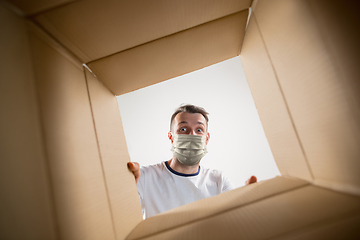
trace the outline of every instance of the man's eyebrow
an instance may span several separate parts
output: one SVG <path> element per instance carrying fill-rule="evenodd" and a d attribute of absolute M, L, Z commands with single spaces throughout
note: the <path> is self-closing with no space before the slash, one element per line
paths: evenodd
<path fill-rule="evenodd" d="M 201 122 L 197 122 L 197 124 L 200 124 L 205 126 L 205 124 Z"/>

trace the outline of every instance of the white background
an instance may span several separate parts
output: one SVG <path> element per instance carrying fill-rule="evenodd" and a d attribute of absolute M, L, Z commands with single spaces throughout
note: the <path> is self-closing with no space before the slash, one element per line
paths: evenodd
<path fill-rule="evenodd" d="M 135 91 L 117 97 L 131 161 L 139 162 L 142 166 L 172 159 L 171 144 L 167 137 L 171 114 L 182 104 L 193 104 L 205 108 L 209 113 L 209 124 L 210 140 L 208 146 L 208 153 L 201 161 L 201 165 L 222 170 L 232 181 L 236 187 L 243 186 L 245 181 L 252 175 L 256 175 L 259 181 L 271 178 L 280 175 L 263 130 L 239 57 L 236 57 L 194 72 Z"/>

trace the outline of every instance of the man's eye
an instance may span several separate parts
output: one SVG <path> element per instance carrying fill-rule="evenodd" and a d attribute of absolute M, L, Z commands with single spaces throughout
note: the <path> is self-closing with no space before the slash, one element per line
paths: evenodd
<path fill-rule="evenodd" d="M 188 129 L 184 128 L 180 128 L 180 131 L 184 132 L 185 131 Z"/>
<path fill-rule="evenodd" d="M 203 132 L 203 130 L 201 129 L 197 129 L 197 132 Z"/>

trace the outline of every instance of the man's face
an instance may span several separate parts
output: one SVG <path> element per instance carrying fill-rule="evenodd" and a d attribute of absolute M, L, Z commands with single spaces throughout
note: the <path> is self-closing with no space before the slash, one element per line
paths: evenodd
<path fill-rule="evenodd" d="M 173 134 L 179 134 L 200 135 L 206 135 L 206 144 L 208 143 L 210 136 L 210 135 L 207 131 L 207 125 L 206 120 L 202 114 L 198 113 L 188 113 L 180 112 L 182 113 L 177 114 L 173 121 L 171 130 L 168 134 L 168 136 L 171 141 L 172 144 L 173 142 Z"/>

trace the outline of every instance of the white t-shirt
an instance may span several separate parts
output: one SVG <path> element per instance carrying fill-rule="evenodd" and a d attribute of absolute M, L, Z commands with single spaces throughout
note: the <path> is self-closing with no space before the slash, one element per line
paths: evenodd
<path fill-rule="evenodd" d="M 185 174 L 177 172 L 170 167 L 167 162 L 161 162 L 161 163 L 153 165 L 141 167 L 141 176 L 137 184 L 137 187 L 142 208 L 144 218 L 150 217 L 162 212 L 190 203 L 204 198 L 211 197 L 226 191 L 234 189 L 233 185 L 228 178 L 223 175 L 220 171 L 199 166 L 199 172 L 192 174 Z"/>

